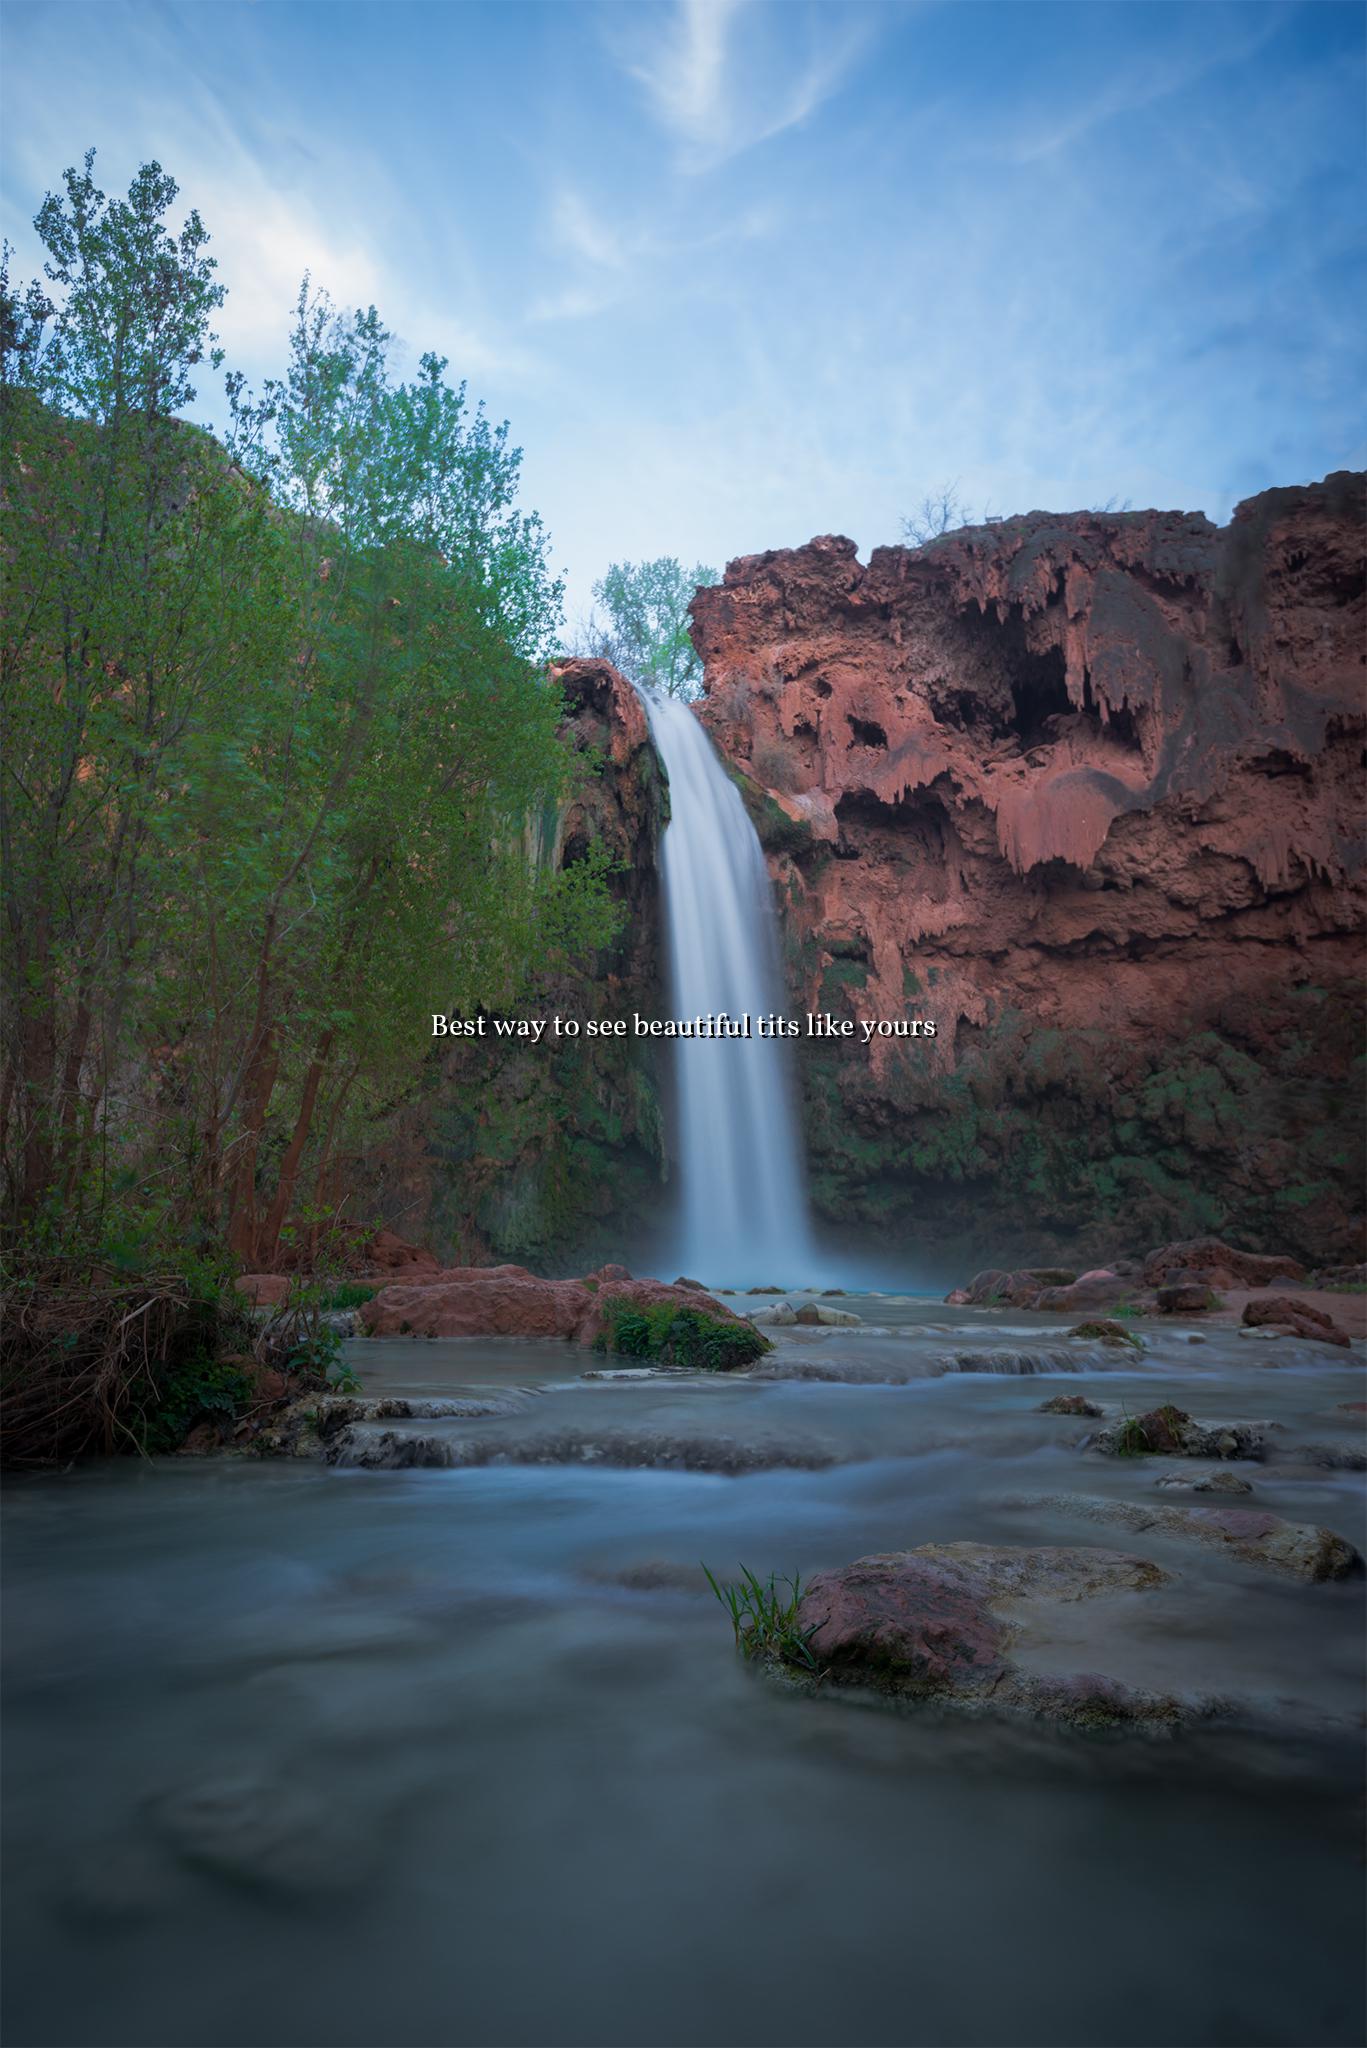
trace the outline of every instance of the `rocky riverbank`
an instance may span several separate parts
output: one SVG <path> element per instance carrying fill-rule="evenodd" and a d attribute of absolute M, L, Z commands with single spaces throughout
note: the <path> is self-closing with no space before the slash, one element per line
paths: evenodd
<path fill-rule="evenodd" d="M 1250 1688 L 1218 1640 L 1202 1655 L 1187 1633 L 1218 1585 L 1280 1584 L 1308 1603 L 1331 1599 L 1323 1626 L 1341 1631 L 1346 1615 L 1330 1589 L 1361 1574 L 1362 1345 L 1303 1324 L 1278 1328 L 1275 1350 L 1240 1340 L 1262 1332 L 1201 1301 L 1184 1317 L 1151 1299 L 1075 1322 L 1077 1294 L 1062 1307 L 1020 1307 L 1026 1281 L 1053 1297 L 1080 1284 L 1061 1270 L 987 1274 L 945 1305 L 907 1296 L 711 1295 L 692 1282 L 640 1281 L 614 1266 L 576 1281 L 544 1281 L 518 1269 L 424 1270 L 379 1290 L 357 1311 L 371 1337 L 347 1347 L 365 1391 L 287 1400 L 237 1450 L 366 1474 L 546 1470 L 708 1475 L 732 1483 L 880 1470 L 895 1501 L 927 1458 L 950 1455 L 976 1468 L 974 1515 L 955 1509 L 918 1541 L 841 1561 L 828 1555 L 798 1598 L 786 1635 L 751 1643 L 761 1664 L 803 1690 L 1082 1727 L 1168 1729 L 1278 1717 L 1266 1686 Z M 1249 1293 L 1271 1304 L 1300 1283 L 1293 1262 L 1204 1240 L 1131 1262 L 1131 1283 L 1180 1273 L 1260 1281 Z M 714 1372 L 665 1352 L 610 1355 L 617 1311 L 666 1324 L 683 1315 L 764 1346 Z M 617 1561 L 665 1593 L 707 1590 L 697 1567 Z M 1020 1388 L 1007 1399 L 945 1398 L 953 1387 Z M 603 1363 L 565 1367 L 577 1348 L 598 1343 Z M 432 1358 L 449 1384 L 433 1387 Z"/>

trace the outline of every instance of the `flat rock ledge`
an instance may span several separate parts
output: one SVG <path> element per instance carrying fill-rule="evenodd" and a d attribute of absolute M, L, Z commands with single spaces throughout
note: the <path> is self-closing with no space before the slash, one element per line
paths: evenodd
<path fill-rule="evenodd" d="M 1047 1641 L 1049 1612 L 1060 1603 L 1133 1601 L 1169 1581 L 1170 1574 L 1149 1560 L 1095 1547 L 1015 1549 L 962 1542 L 871 1556 L 813 1577 L 800 1604 L 798 1621 L 822 1670 L 819 1678 L 781 1668 L 783 1677 L 808 1693 L 849 1687 L 907 1703 L 934 1703 L 969 1712 L 1024 1716 L 1080 1729 L 1132 1727 L 1163 1731 L 1229 1711 L 1220 1699 L 1148 1692 L 1098 1672 L 1037 1673 L 1022 1667 L 1013 1654 L 1041 1632 Z"/>
<path fill-rule="evenodd" d="M 285 1457 L 340 1462 L 339 1449 L 348 1431 L 390 1421 L 444 1421 L 490 1417 L 510 1417 L 520 1412 L 534 1396 L 530 1391 L 512 1389 L 497 1394 L 441 1397 L 380 1397 L 317 1395 L 301 1398 L 276 1413 L 246 1446 L 252 1454 L 267 1457 Z"/>
<path fill-rule="evenodd" d="M 353 1424 L 328 1439 L 322 1453 L 330 1464 L 363 1470 L 386 1471 L 417 1468 L 454 1469 L 518 1465 L 594 1466 L 607 1468 L 697 1472 L 732 1477 L 778 1469 L 820 1471 L 840 1462 L 834 1449 L 814 1439 L 794 1437 L 742 1439 L 719 1432 L 684 1433 L 645 1429 L 568 1429 L 516 1435 L 494 1432 L 468 1436 L 380 1429 L 372 1424 Z"/>
<path fill-rule="evenodd" d="M 1055 1347 L 1044 1349 L 1003 1348 L 988 1350 L 966 1350 L 943 1354 L 936 1362 L 944 1374 L 990 1374 L 1004 1376 L 1022 1376 L 1072 1374 L 1096 1368 L 1100 1361 L 1075 1347 Z"/>
<path fill-rule="evenodd" d="M 1291 1523 L 1261 1509 L 1225 1507 L 1182 1507 L 1071 1494 L 1018 1496 L 1008 1504 L 1013 1508 L 1067 1515 L 1132 1534 L 1166 1536 L 1216 1549 L 1246 1564 L 1309 1584 L 1343 1579 L 1362 1570 L 1362 1558 L 1350 1542 L 1325 1528 Z"/>

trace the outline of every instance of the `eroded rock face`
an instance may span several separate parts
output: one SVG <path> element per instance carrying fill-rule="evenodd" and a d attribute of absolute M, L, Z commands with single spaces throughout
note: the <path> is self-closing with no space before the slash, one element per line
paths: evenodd
<path fill-rule="evenodd" d="M 1208 1225 L 1197 1192 L 1218 1189 L 1228 1231 L 1318 1261 L 1354 1253 L 1361 1144 L 1342 1145 L 1359 1112 L 1350 1084 L 1363 878 L 1360 806 L 1364 621 L 1363 478 L 1345 475 L 1249 500 L 1225 530 L 1191 514 L 1031 515 L 858 559 L 853 543 L 838 536 L 738 561 L 694 602 L 695 637 L 706 664 L 706 724 L 744 776 L 783 908 L 794 1005 L 884 1023 L 934 1019 L 936 1039 L 807 1046 L 804 1065 L 813 1193 L 825 1214 L 928 1245 L 1086 1259 L 1114 1243 L 1189 1238 Z"/>

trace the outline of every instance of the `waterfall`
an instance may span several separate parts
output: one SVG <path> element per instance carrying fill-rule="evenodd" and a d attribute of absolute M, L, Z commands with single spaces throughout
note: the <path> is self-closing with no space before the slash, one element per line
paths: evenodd
<path fill-rule="evenodd" d="M 757 834 L 705 731 L 691 710 L 678 700 L 643 691 L 651 733 L 670 785 L 670 821 L 663 836 L 662 867 L 672 1016 L 750 1018 L 753 1036 L 676 1040 L 682 1231 L 678 1269 L 708 1285 L 751 1284 L 804 1285 L 812 1277 L 813 1256 L 792 1087 L 792 1047 L 779 1038 L 758 1036 L 758 1019 L 787 1013 L 769 879 Z"/>

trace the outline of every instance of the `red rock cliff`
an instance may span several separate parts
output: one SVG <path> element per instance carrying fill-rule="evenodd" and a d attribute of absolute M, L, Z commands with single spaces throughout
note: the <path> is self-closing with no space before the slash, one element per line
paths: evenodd
<path fill-rule="evenodd" d="M 1363 904 L 1364 478 L 1343 474 L 1248 501 L 1226 529 L 1183 513 L 1031 515 L 858 559 L 840 536 L 737 561 L 694 601 L 695 638 L 706 665 L 704 717 L 720 747 L 747 777 L 784 909 L 795 1001 L 867 1018 L 934 1017 L 935 1047 L 881 1043 L 805 1063 L 808 1131 L 819 1208 L 890 1239 L 991 1250 L 1094 1247 L 1212 1227 L 1319 1256 L 1356 1252 L 1361 1149 L 1354 1079 Z"/>

